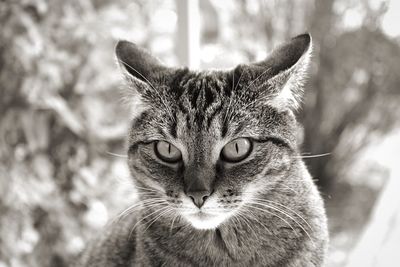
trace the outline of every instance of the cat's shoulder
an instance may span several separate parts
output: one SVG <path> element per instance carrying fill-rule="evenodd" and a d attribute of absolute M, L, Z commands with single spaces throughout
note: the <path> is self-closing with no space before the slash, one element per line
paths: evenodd
<path fill-rule="evenodd" d="M 137 223 L 138 217 L 138 213 L 131 213 L 130 215 L 120 218 L 118 218 L 107 225 L 91 240 L 75 266 L 80 267 L 105 266 L 115 267 L 130 266 L 130 264 L 133 260 L 136 249 L 136 233 L 134 227 Z"/>

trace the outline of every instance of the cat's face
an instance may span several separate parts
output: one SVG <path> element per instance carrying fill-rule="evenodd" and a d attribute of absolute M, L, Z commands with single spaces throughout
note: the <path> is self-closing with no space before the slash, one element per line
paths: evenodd
<path fill-rule="evenodd" d="M 117 55 L 125 70 L 131 90 L 131 101 L 136 102 L 129 138 L 129 166 L 144 205 L 158 210 L 158 215 L 172 219 L 178 216 L 183 217 L 196 229 L 213 229 L 235 217 L 240 217 L 241 211 L 249 200 L 256 198 L 258 193 L 266 193 L 284 178 L 292 162 L 296 160 L 293 156 L 297 149 L 296 140 L 297 125 L 292 111 L 296 106 L 302 76 L 307 65 L 311 45 L 310 35 L 300 35 L 276 50 L 265 61 L 249 65 L 241 65 L 230 71 L 193 72 L 186 69 L 173 69 L 164 67 L 146 52 L 127 42 L 120 42 L 117 47 Z"/>

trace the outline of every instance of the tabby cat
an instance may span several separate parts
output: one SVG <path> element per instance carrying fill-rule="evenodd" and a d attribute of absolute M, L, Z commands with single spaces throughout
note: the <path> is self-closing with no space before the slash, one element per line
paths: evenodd
<path fill-rule="evenodd" d="M 79 266 L 322 266 L 328 243 L 327 221 L 322 199 L 307 170 L 300 154 L 298 137 L 301 129 L 295 118 L 302 92 L 302 86 L 310 59 L 312 47 L 310 34 L 302 34 L 278 47 L 264 60 L 256 63 L 239 65 L 231 70 L 193 71 L 186 68 L 168 68 L 146 51 L 127 41 L 120 41 L 116 47 L 116 55 L 127 80 L 130 93 L 130 100 L 134 105 L 129 135 L 128 164 L 140 201 L 125 212 L 123 216 L 99 235 L 83 254 Z"/>

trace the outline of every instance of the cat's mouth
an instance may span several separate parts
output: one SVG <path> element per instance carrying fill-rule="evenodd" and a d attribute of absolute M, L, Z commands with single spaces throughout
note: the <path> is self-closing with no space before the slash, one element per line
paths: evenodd
<path fill-rule="evenodd" d="M 203 219 L 204 220 L 209 219 L 218 215 L 214 214 L 213 214 L 205 212 L 200 210 L 200 211 L 194 213 L 188 216 L 190 216 L 195 217 L 199 219 Z"/>
<path fill-rule="evenodd" d="M 190 213 L 191 214 L 186 214 L 183 216 L 193 227 L 197 229 L 204 230 L 216 229 L 222 222 L 226 220 L 229 216 L 228 214 L 220 213 L 211 213 L 200 210 L 198 212 Z"/>
<path fill-rule="evenodd" d="M 181 196 L 182 203 L 180 207 L 178 207 L 178 211 L 185 220 L 190 223 L 192 227 L 196 229 L 207 230 L 215 229 L 221 225 L 225 221 L 235 213 L 236 208 L 233 207 L 221 206 L 220 199 L 215 195 L 209 197 L 200 208 L 194 204 L 192 200 L 184 195 Z"/>

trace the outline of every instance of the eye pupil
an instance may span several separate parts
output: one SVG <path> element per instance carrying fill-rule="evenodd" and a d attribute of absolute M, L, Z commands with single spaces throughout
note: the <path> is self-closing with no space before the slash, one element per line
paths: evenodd
<path fill-rule="evenodd" d="M 182 156 L 180 150 L 176 147 L 170 143 L 165 141 L 158 141 L 154 143 L 154 148 L 156 156 L 163 161 L 169 163 L 175 163 L 181 160 Z"/>
<path fill-rule="evenodd" d="M 238 138 L 230 142 L 225 145 L 221 152 L 221 159 L 228 162 L 235 163 L 242 161 L 250 155 L 252 148 L 252 143 L 250 139 L 246 138 Z"/>

